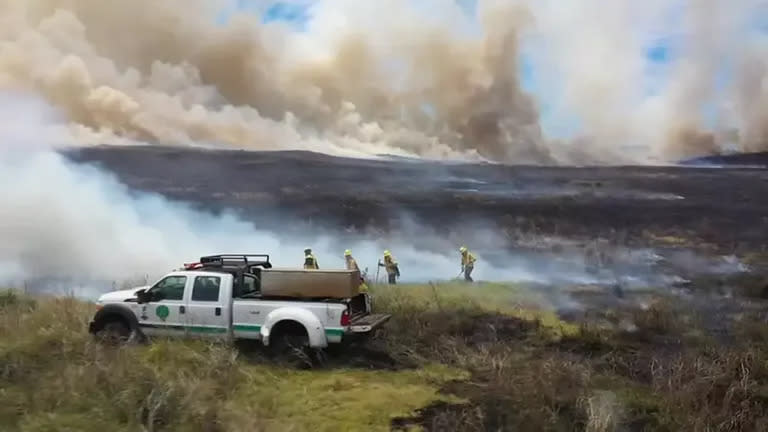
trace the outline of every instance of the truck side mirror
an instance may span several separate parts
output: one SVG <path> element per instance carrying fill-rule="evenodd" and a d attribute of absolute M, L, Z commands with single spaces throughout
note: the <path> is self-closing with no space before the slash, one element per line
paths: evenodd
<path fill-rule="evenodd" d="M 146 290 L 142 289 L 142 290 L 136 292 L 137 298 L 137 303 L 141 304 L 144 303 L 149 303 L 151 300 L 151 293 L 147 292 Z"/>

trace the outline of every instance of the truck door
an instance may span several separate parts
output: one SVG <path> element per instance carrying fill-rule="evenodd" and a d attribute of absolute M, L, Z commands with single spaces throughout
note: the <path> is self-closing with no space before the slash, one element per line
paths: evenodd
<path fill-rule="evenodd" d="M 145 334 L 152 336 L 184 336 L 186 332 L 185 325 L 186 321 L 185 308 L 185 292 L 189 290 L 190 281 L 188 277 L 183 275 L 169 275 L 159 281 L 147 291 L 151 294 L 151 301 L 140 305 L 138 319 L 140 327 Z"/>
<path fill-rule="evenodd" d="M 222 338 L 228 335 L 230 320 L 230 303 L 232 276 L 228 275 L 201 275 L 194 277 L 187 315 L 187 332 L 191 335 L 209 338 Z"/>
<path fill-rule="evenodd" d="M 236 338 L 251 339 L 261 339 L 260 330 L 266 316 L 271 309 L 264 306 L 263 302 L 259 301 L 261 296 L 261 285 L 260 280 L 256 275 L 250 274 L 244 274 L 241 286 L 233 296 L 234 297 L 232 313 L 233 334 Z"/>

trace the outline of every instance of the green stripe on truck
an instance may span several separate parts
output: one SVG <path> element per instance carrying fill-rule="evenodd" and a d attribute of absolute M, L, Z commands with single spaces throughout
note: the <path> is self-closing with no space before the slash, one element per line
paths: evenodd
<path fill-rule="evenodd" d="M 260 332 L 261 326 L 259 325 L 252 325 L 236 324 L 232 326 L 235 331 L 256 332 Z"/>
<path fill-rule="evenodd" d="M 180 330 L 180 331 L 185 329 L 185 326 L 180 325 L 166 324 L 148 324 L 140 323 L 139 326 L 143 328 L 153 328 L 157 329 L 176 330 Z"/>
<path fill-rule="evenodd" d="M 331 329 L 326 328 L 325 331 L 326 335 L 329 336 L 343 336 L 344 332 L 344 330 L 342 329 L 335 329 L 331 328 Z"/>
<path fill-rule="evenodd" d="M 259 325 L 253 325 L 235 324 L 233 327 L 235 331 L 254 332 L 260 332 L 261 326 Z M 344 330 L 340 328 L 325 328 L 325 334 L 329 336 L 343 336 Z"/>
<path fill-rule="evenodd" d="M 197 333 L 225 333 L 228 329 L 221 327 L 184 326 L 179 325 L 153 324 L 140 324 L 141 327 L 146 327 L 162 329 L 179 330 L 183 330 L 185 329 Z M 257 325 L 236 324 L 232 326 L 235 331 L 248 332 L 260 332 L 261 326 Z M 324 333 L 328 336 L 343 336 L 345 332 L 343 328 L 326 328 Z"/>
<path fill-rule="evenodd" d="M 211 327 L 191 326 L 186 326 L 187 330 L 196 333 L 226 333 L 228 328 L 218 327 Z"/>
<path fill-rule="evenodd" d="M 215 327 L 193 326 L 187 326 L 168 324 L 140 324 L 140 327 L 146 328 L 150 328 L 170 330 L 176 330 L 180 331 L 187 330 L 191 332 L 198 333 L 226 333 L 228 328 L 222 327 Z"/>

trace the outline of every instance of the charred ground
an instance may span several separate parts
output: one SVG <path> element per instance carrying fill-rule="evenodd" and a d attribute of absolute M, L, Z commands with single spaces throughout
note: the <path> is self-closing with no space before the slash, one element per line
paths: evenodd
<path fill-rule="evenodd" d="M 400 229 L 404 215 L 443 231 L 461 230 L 464 222 L 475 220 L 489 221 L 504 232 L 512 245 L 521 232 L 586 239 L 620 237 L 621 242 L 635 246 L 653 244 L 653 238 L 675 237 L 688 239 L 692 246 L 707 246 L 731 252 L 737 248 L 760 250 L 768 239 L 768 170 L 756 168 L 646 167 L 557 167 L 507 166 L 488 164 L 458 164 L 403 160 L 364 160 L 340 158 L 305 152 L 261 152 L 194 150 L 152 147 L 96 147 L 68 151 L 67 156 L 77 162 L 95 164 L 113 172 L 130 187 L 189 202 L 211 210 L 236 209 L 260 226 L 283 229 L 273 216 L 287 214 L 307 223 L 350 231 L 372 230 L 390 232 Z"/>

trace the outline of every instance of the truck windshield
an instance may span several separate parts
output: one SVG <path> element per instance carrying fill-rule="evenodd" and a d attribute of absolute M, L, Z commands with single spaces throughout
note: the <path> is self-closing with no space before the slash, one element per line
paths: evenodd
<path fill-rule="evenodd" d="M 184 291 L 187 279 L 186 276 L 168 276 L 159 282 L 149 290 L 152 295 L 154 301 L 165 300 L 182 300 L 184 295 Z"/>

